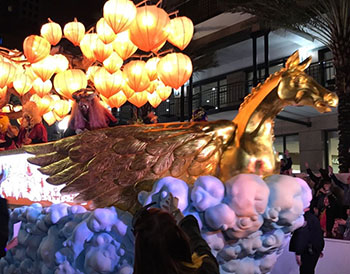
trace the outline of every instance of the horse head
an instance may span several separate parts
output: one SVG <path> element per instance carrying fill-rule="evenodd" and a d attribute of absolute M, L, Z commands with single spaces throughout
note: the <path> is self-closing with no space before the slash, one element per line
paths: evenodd
<path fill-rule="evenodd" d="M 331 107 L 336 107 L 338 103 L 338 98 L 336 94 L 323 87 L 310 76 L 305 73 L 305 69 L 311 64 L 311 56 L 306 59 L 301 63 L 300 63 L 298 50 L 292 56 L 288 58 L 285 68 L 282 74 L 281 80 L 277 91 L 279 98 L 288 104 L 302 106 L 312 106 L 320 112 L 327 112 L 331 111 Z"/>

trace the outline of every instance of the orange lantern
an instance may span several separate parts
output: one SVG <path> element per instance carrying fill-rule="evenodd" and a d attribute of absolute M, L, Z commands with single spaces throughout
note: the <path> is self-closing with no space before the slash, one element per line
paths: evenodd
<path fill-rule="evenodd" d="M 97 34 L 93 33 L 88 33 L 87 35 L 86 33 L 80 43 L 80 48 L 85 57 L 92 61 L 96 60 L 95 56 L 94 55 L 93 49 L 95 46 L 97 40 L 99 39 Z"/>
<path fill-rule="evenodd" d="M 190 42 L 193 36 L 194 31 L 194 27 L 192 21 L 187 17 L 182 16 L 184 17 L 178 17 L 171 19 L 168 28 L 169 35 L 167 39 L 172 44 L 177 47 L 181 50 L 184 50 Z"/>
<path fill-rule="evenodd" d="M 102 18 L 97 22 L 96 27 L 96 31 L 98 36 L 100 40 L 106 44 L 113 42 L 114 38 L 115 40 L 116 35 L 113 30 L 108 24 L 104 18 Z"/>
<path fill-rule="evenodd" d="M 112 53 L 108 58 L 103 61 L 103 65 L 105 68 L 109 73 L 113 73 L 119 70 L 121 67 L 123 63 L 123 61 L 122 59 L 117 53 L 113 52 Z"/>
<path fill-rule="evenodd" d="M 38 79 L 38 77 L 33 70 L 34 69 L 30 66 L 25 66 L 25 73 L 24 71 L 25 75 L 27 75 L 33 82 L 37 77 Z"/>
<path fill-rule="evenodd" d="M 150 83 L 145 66 L 147 64 L 143 61 L 139 60 L 135 60 L 130 62 L 124 66 L 124 74 L 126 78 L 125 79 L 129 87 L 135 91 L 136 92 L 140 92 L 145 90 L 149 87 Z"/>
<path fill-rule="evenodd" d="M 16 73 L 16 67 L 10 63 L 0 61 L 0 88 L 4 88 L 6 86 L 10 85 L 13 81 L 15 77 Z"/>
<path fill-rule="evenodd" d="M 92 46 L 94 56 L 98 61 L 102 62 L 106 59 L 112 54 L 113 50 L 113 45 L 111 44 L 104 44 L 100 39 L 96 39 L 94 44 Z"/>
<path fill-rule="evenodd" d="M 33 89 L 37 95 L 39 95 L 41 98 L 48 94 L 51 91 L 52 87 L 52 83 L 50 80 L 46 80 L 44 83 L 41 78 L 38 78 L 33 81 Z"/>
<path fill-rule="evenodd" d="M 61 40 L 62 36 L 62 30 L 60 25 L 54 22 L 53 22 L 49 19 L 50 22 L 43 25 L 42 26 L 40 32 L 42 37 L 44 37 L 50 44 L 54 46 Z"/>
<path fill-rule="evenodd" d="M 112 44 L 115 52 L 124 60 L 128 59 L 128 58 L 136 52 L 137 48 L 131 41 L 130 39 L 130 35 L 129 31 L 123 31 L 125 32 L 118 33 L 115 39 Z"/>
<path fill-rule="evenodd" d="M 127 100 L 127 98 L 123 92 L 124 91 L 120 91 L 115 94 L 107 99 L 107 98 L 102 95 L 101 96 L 103 100 L 104 101 L 112 108 L 120 108 Z"/>
<path fill-rule="evenodd" d="M 101 93 L 102 95 L 108 99 L 110 97 L 117 93 L 122 88 L 123 82 L 123 75 L 121 71 L 120 70 L 114 73 L 115 74 L 110 74 L 105 68 L 101 68 L 95 73 L 94 78 L 94 83 L 97 91 Z"/>
<path fill-rule="evenodd" d="M 134 105 L 139 108 L 146 104 L 148 100 L 147 93 L 148 95 L 147 91 L 142 91 L 144 92 L 135 92 L 134 95 L 129 98 L 128 101 Z"/>
<path fill-rule="evenodd" d="M 160 59 L 158 57 L 154 57 L 147 60 L 146 65 L 146 69 L 148 76 L 149 77 L 151 81 L 156 80 L 158 76 L 157 73 L 157 65 Z"/>
<path fill-rule="evenodd" d="M 49 55 L 47 57 L 40 61 L 33 64 L 32 63 L 32 68 L 35 74 L 42 79 L 43 83 L 44 82 L 48 80 L 52 77 L 56 70 L 56 62 L 55 64 L 56 59 L 53 56 Z"/>
<path fill-rule="evenodd" d="M 103 16 L 108 24 L 113 30 L 115 34 L 122 32 L 129 28 L 130 25 L 134 19 L 136 15 L 136 7 L 132 1 L 128 0 L 109 0 L 104 4 L 103 11 Z"/>
<path fill-rule="evenodd" d="M 167 86 L 166 86 L 162 83 L 160 83 L 157 88 L 155 93 L 157 93 L 161 100 L 164 101 L 171 95 L 172 89 L 171 87 Z"/>
<path fill-rule="evenodd" d="M 24 40 L 23 44 L 23 48 L 24 54 L 27 59 L 30 63 L 34 63 L 39 61 L 43 59 L 47 56 L 49 55 L 51 46 L 49 42 L 45 39 L 39 36 L 35 35 L 30 35 Z"/>
<path fill-rule="evenodd" d="M 56 91 L 61 95 L 68 99 L 72 99 L 72 95 L 74 92 L 87 87 L 87 78 L 83 71 L 78 69 L 72 69 L 70 70 L 64 71 L 57 74 L 56 75 L 54 79 L 54 86 Z"/>
<path fill-rule="evenodd" d="M 50 111 L 51 111 L 52 105 L 51 107 L 52 100 L 50 96 L 48 95 L 47 95 L 42 98 L 36 94 L 35 94 L 31 96 L 30 101 L 33 101 L 37 106 L 39 111 L 39 115 L 42 116 L 46 113 Z"/>
<path fill-rule="evenodd" d="M 180 53 L 171 53 L 161 58 L 157 66 L 158 76 L 163 83 L 167 86 L 177 89 L 187 82 L 190 77 L 192 73 L 192 63 L 189 57 L 184 54 Z"/>
<path fill-rule="evenodd" d="M 158 80 L 153 80 L 155 81 L 151 81 L 149 86 L 146 90 L 147 92 L 151 94 L 156 90 L 158 86 L 160 81 Z"/>
<path fill-rule="evenodd" d="M 56 121 L 56 118 L 53 112 L 51 111 L 48 112 L 43 115 L 43 118 L 49 126 L 53 125 Z"/>
<path fill-rule="evenodd" d="M 13 86 L 20 96 L 22 96 L 28 92 L 32 87 L 32 81 L 30 77 L 25 74 L 17 74 L 13 82 Z"/>
<path fill-rule="evenodd" d="M 167 27 L 170 21 L 168 14 L 162 9 L 154 5 L 148 6 L 138 7 L 136 16 L 133 22 L 130 27 L 130 38 L 133 43 L 139 48 L 144 51 L 151 51 L 155 49 L 161 45 L 165 42 L 168 36 Z"/>
<path fill-rule="evenodd" d="M 128 86 L 125 80 L 125 76 L 124 78 L 124 82 L 122 88 L 122 90 L 125 95 L 128 99 L 134 95 L 135 91 Z"/>
<path fill-rule="evenodd" d="M 83 24 L 79 22 L 75 19 L 73 22 L 67 23 L 64 27 L 63 31 L 66 38 L 76 46 L 78 46 L 83 38 L 85 34 L 85 28 Z"/>
<path fill-rule="evenodd" d="M 64 55 L 60 54 L 55 54 L 57 55 L 53 55 L 55 66 L 55 73 L 58 73 L 67 70 L 69 66 L 69 62 L 67 58 Z"/>
<path fill-rule="evenodd" d="M 90 66 L 87 71 L 86 73 L 87 79 L 93 82 L 94 82 L 94 77 L 95 73 L 102 67 L 96 66 Z"/>
<path fill-rule="evenodd" d="M 155 92 L 151 94 L 149 92 L 147 95 L 148 101 L 151 105 L 153 108 L 157 108 L 162 101 L 158 94 L 156 93 L 158 92 Z"/>
<path fill-rule="evenodd" d="M 5 97 L 7 92 L 7 86 L 6 86 L 2 88 L 0 88 L 0 99 L 1 99 Z"/>
<path fill-rule="evenodd" d="M 54 103 L 53 112 L 53 113 L 61 119 L 62 119 L 70 112 L 71 108 L 71 103 L 69 101 L 65 100 L 59 100 Z"/>

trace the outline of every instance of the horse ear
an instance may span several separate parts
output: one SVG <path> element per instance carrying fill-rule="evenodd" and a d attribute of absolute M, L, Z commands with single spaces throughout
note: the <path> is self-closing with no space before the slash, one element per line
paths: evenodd
<path fill-rule="evenodd" d="M 300 62 L 299 56 L 299 52 L 298 50 L 296 51 L 290 56 L 286 62 L 285 68 L 290 69 L 294 68 L 298 66 Z"/>
<path fill-rule="evenodd" d="M 308 68 L 311 63 L 312 59 L 312 58 L 310 55 L 308 58 L 303 61 L 303 62 L 298 65 L 298 69 L 301 71 L 303 71 Z"/>

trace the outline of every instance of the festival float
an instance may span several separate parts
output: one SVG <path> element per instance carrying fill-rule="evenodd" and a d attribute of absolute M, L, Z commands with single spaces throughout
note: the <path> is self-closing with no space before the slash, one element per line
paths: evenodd
<path fill-rule="evenodd" d="M 220 266 L 220 273 L 269 273 L 283 248 L 283 244 L 293 231 L 303 224 L 303 209 L 307 207 L 311 199 L 311 191 L 304 180 L 278 174 L 279 161 L 273 146 L 274 117 L 287 106 L 311 106 L 321 112 L 327 112 L 337 105 L 337 96 L 324 88 L 304 72 L 311 62 L 310 57 L 300 63 L 298 51 L 287 60 L 285 67 L 254 88 L 241 105 L 238 114 L 233 121 L 191 122 L 121 126 L 84 131 L 79 134 L 49 143 L 25 146 L 24 150 L 30 154 L 29 163 L 40 166 L 39 170 L 51 186 L 60 187 L 60 193 L 72 198 L 72 203 L 60 203 L 47 206 L 37 203 L 14 209 L 11 214 L 10 226 L 14 235 L 13 227 L 19 223 L 18 242 L 0 261 L 0 273 L 133 273 L 134 236 L 131 231 L 131 221 L 134 212 L 142 206 L 154 202 L 156 207 L 171 194 L 179 199 L 179 209 L 185 214 L 192 214 L 197 218 L 202 232 Z M 76 21 L 67 24 L 63 30 L 64 35 L 74 46 L 79 46 L 84 56 L 74 63 L 74 58 L 60 57 L 67 65 L 59 71 L 48 65 L 34 71 L 56 55 L 53 50 L 62 37 L 61 27 L 53 21 L 43 26 L 41 36 L 30 35 L 24 42 L 24 53 L 9 51 L 0 64 L 13 74 L 0 83 L 6 94 L 13 91 L 15 79 L 26 79 L 31 85 L 20 99 L 34 101 L 39 105 L 44 99 L 50 101 L 42 112 L 43 117 L 64 118 L 56 113 L 58 105 L 70 106 L 75 92 L 87 90 L 97 94 L 102 101 L 112 107 L 119 106 L 127 100 L 138 107 L 147 102 L 159 102 L 166 99 L 172 88 L 180 88 L 189 78 L 192 71 L 191 59 L 178 51 L 162 53 L 161 48 L 168 41 L 183 51 L 193 35 L 193 26 L 188 18 L 177 17 L 170 19 L 168 13 L 156 6 L 135 6 L 130 0 L 108 0 L 104 7 L 104 16 L 97 22 L 95 30 L 85 31 L 84 25 Z M 34 88 L 34 81 L 45 83 L 52 78 L 54 83 L 47 92 Z M 149 54 L 135 59 L 134 52 L 138 49 Z M 155 22 L 149 16 L 154 14 L 159 21 Z M 89 203 L 90 208 L 83 207 L 80 203 Z M 158 29 L 147 29 L 156 25 Z"/>

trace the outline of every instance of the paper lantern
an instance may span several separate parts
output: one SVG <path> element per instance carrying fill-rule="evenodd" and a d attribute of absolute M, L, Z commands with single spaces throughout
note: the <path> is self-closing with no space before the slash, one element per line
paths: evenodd
<path fill-rule="evenodd" d="M 128 0 L 109 0 L 104 4 L 103 11 L 103 16 L 107 23 L 113 30 L 115 34 L 122 32 L 129 28 L 136 15 L 136 7 L 132 1 Z"/>
<path fill-rule="evenodd" d="M 130 62 L 124 66 L 124 74 L 126 78 L 125 79 L 129 87 L 135 91 L 136 92 L 140 92 L 145 90 L 149 87 L 150 83 L 145 66 L 147 64 L 143 61 L 139 60 L 135 60 Z"/>
<path fill-rule="evenodd" d="M 192 63 L 189 57 L 184 54 L 180 53 L 170 53 L 161 58 L 157 66 L 158 76 L 163 83 L 167 86 L 177 89 L 181 86 L 188 81 L 192 73 Z"/>
<path fill-rule="evenodd" d="M 67 23 L 64 27 L 63 31 L 65 36 L 69 41 L 73 43 L 73 45 L 78 46 L 83 38 L 85 34 L 85 28 L 83 24 L 79 22 L 75 20 L 75 21 Z"/>
<path fill-rule="evenodd" d="M 127 98 L 123 92 L 124 91 L 120 91 L 118 92 L 112 96 L 108 98 L 107 98 L 102 95 L 101 96 L 104 102 L 105 102 L 112 108 L 120 108 L 127 100 Z"/>
<path fill-rule="evenodd" d="M 93 50 L 93 49 L 95 46 L 97 40 L 99 39 L 97 34 L 93 33 L 88 33 L 87 35 L 86 33 L 80 43 L 80 48 L 84 56 L 90 60 L 94 61 L 95 60 L 96 60 Z"/>
<path fill-rule="evenodd" d="M 56 70 L 56 65 L 55 61 L 56 61 L 55 57 L 48 55 L 47 57 L 40 61 L 33 64 L 32 63 L 32 68 L 35 74 L 42 79 L 43 83 L 44 82 L 48 80 L 52 77 Z"/>
<path fill-rule="evenodd" d="M 160 59 L 158 57 L 154 57 L 147 60 L 146 64 L 145 68 L 146 67 L 147 74 L 149 78 L 151 81 L 156 80 L 158 76 L 157 73 L 157 65 Z"/>
<path fill-rule="evenodd" d="M 108 98 L 112 96 L 121 90 L 124 81 L 122 72 L 120 70 L 114 73 L 115 74 L 110 74 L 105 68 L 101 68 L 95 73 L 94 78 L 94 84 L 97 91 L 101 93 L 104 97 Z"/>
<path fill-rule="evenodd" d="M 169 98 L 170 94 L 171 96 L 172 88 L 168 86 L 166 86 L 162 83 L 160 81 L 160 83 L 157 88 L 155 92 L 156 93 L 157 93 L 161 100 L 164 101 Z"/>
<path fill-rule="evenodd" d="M 124 78 L 124 82 L 122 88 L 122 90 L 125 95 L 128 99 L 134 95 L 135 91 L 129 87 L 125 80 L 125 76 Z"/>
<path fill-rule="evenodd" d="M 13 82 L 13 85 L 15 89 L 20 96 L 22 96 L 28 92 L 32 87 L 32 81 L 30 77 L 25 74 L 16 74 L 15 78 Z"/>
<path fill-rule="evenodd" d="M 149 6 L 137 7 L 137 13 L 135 18 L 129 29 L 130 33 L 130 38 L 133 43 L 139 48 L 144 51 L 151 51 L 155 49 L 165 42 L 168 36 L 167 26 L 170 21 L 168 14 L 162 9 L 154 5 Z"/>
<path fill-rule="evenodd" d="M 32 85 L 33 87 L 33 89 L 37 95 L 41 97 L 41 98 L 48 94 L 51 91 L 52 87 L 52 83 L 50 80 L 46 80 L 45 82 L 40 78 L 38 78 L 34 80 Z"/>
<path fill-rule="evenodd" d="M 104 18 L 102 18 L 97 22 L 96 27 L 96 31 L 98 36 L 100 40 L 106 44 L 113 42 L 114 38 L 115 40 L 116 35 L 113 30 L 108 24 Z"/>
<path fill-rule="evenodd" d="M 51 111 L 52 107 L 51 102 L 52 104 L 52 100 L 50 96 L 48 95 L 47 95 L 42 98 L 36 94 L 35 94 L 31 96 L 30 101 L 34 101 L 37 106 L 39 111 L 40 116 L 42 116 L 46 113 L 50 111 Z"/>
<path fill-rule="evenodd" d="M 148 96 L 147 98 L 148 93 L 145 91 L 141 92 L 136 92 L 127 100 L 134 105 L 139 108 L 146 104 L 148 100 Z"/>
<path fill-rule="evenodd" d="M 43 115 L 43 118 L 49 126 L 53 125 L 56 121 L 56 118 L 53 112 L 51 111 L 48 112 Z"/>
<path fill-rule="evenodd" d="M 156 93 L 158 92 L 155 92 L 151 94 L 149 92 L 147 95 L 148 101 L 151 105 L 153 108 L 157 108 L 162 101 L 158 94 Z"/>
<path fill-rule="evenodd" d="M 100 39 L 96 39 L 94 44 L 92 46 L 94 56 L 98 61 L 102 62 L 109 57 L 112 53 L 113 52 L 113 48 L 112 44 L 104 44 Z"/>
<path fill-rule="evenodd" d="M 72 99 L 72 95 L 74 92 L 87 87 L 87 78 L 83 71 L 78 69 L 73 69 L 65 71 L 64 71 L 57 74 L 56 75 L 54 79 L 54 86 L 56 91 L 61 95 L 68 99 Z"/>
<path fill-rule="evenodd" d="M 113 73 L 119 70 L 123 64 L 123 60 L 122 59 L 117 53 L 113 52 L 112 53 L 108 58 L 103 61 L 103 65 L 105 68 L 109 73 Z"/>
<path fill-rule="evenodd" d="M 102 67 L 96 66 L 90 66 L 87 71 L 86 73 L 87 79 L 93 82 L 94 82 L 94 77 L 95 73 Z"/>
<path fill-rule="evenodd" d="M 165 42 L 161 44 L 161 45 L 156 48 L 152 49 L 152 52 L 156 54 L 160 51 L 161 48 L 165 45 L 166 41 Z"/>
<path fill-rule="evenodd" d="M 129 31 L 125 31 L 118 34 L 117 35 L 115 39 L 112 43 L 114 51 L 124 60 L 128 59 L 131 56 L 136 52 L 137 48 L 131 41 L 130 39 L 130 35 Z"/>
<path fill-rule="evenodd" d="M 177 47 L 181 50 L 184 50 L 190 42 L 193 36 L 194 31 L 194 27 L 192 21 L 187 17 L 177 17 L 170 20 L 170 23 L 168 27 L 168 31 L 169 35 L 167 39 L 170 43 Z"/>
<path fill-rule="evenodd" d="M 147 92 L 151 94 L 156 90 L 158 86 L 160 81 L 158 80 L 153 80 L 155 81 L 151 81 L 149 86 L 146 90 Z"/>
<path fill-rule="evenodd" d="M 42 26 L 40 32 L 42 37 L 44 37 L 50 44 L 54 46 L 61 40 L 62 36 L 62 30 L 60 25 L 52 21 L 43 25 Z"/>
<path fill-rule="evenodd" d="M 43 59 L 47 56 L 49 55 L 51 46 L 49 42 L 45 39 L 39 36 L 35 35 L 30 35 L 24 40 L 23 44 L 23 48 L 24 54 L 27 59 L 30 63 L 34 63 L 39 61 Z"/>
<path fill-rule="evenodd" d="M 69 101 L 65 100 L 59 100 L 54 103 L 53 109 L 53 113 L 61 119 L 62 119 L 69 113 L 71 109 L 71 105 Z"/>
<path fill-rule="evenodd" d="M 55 73 L 58 73 L 67 70 L 69 66 L 69 62 L 67 58 L 64 55 L 60 54 L 55 54 L 57 55 L 53 55 L 55 67 Z"/>
<path fill-rule="evenodd" d="M 0 88 L 3 88 L 13 82 L 14 79 L 16 74 L 16 67 L 10 63 L 6 62 L 0 62 Z"/>
<path fill-rule="evenodd" d="M 25 73 L 24 71 L 25 75 L 27 75 L 33 82 L 37 77 L 38 79 L 38 77 L 33 70 L 34 69 L 30 66 L 25 66 Z"/>

